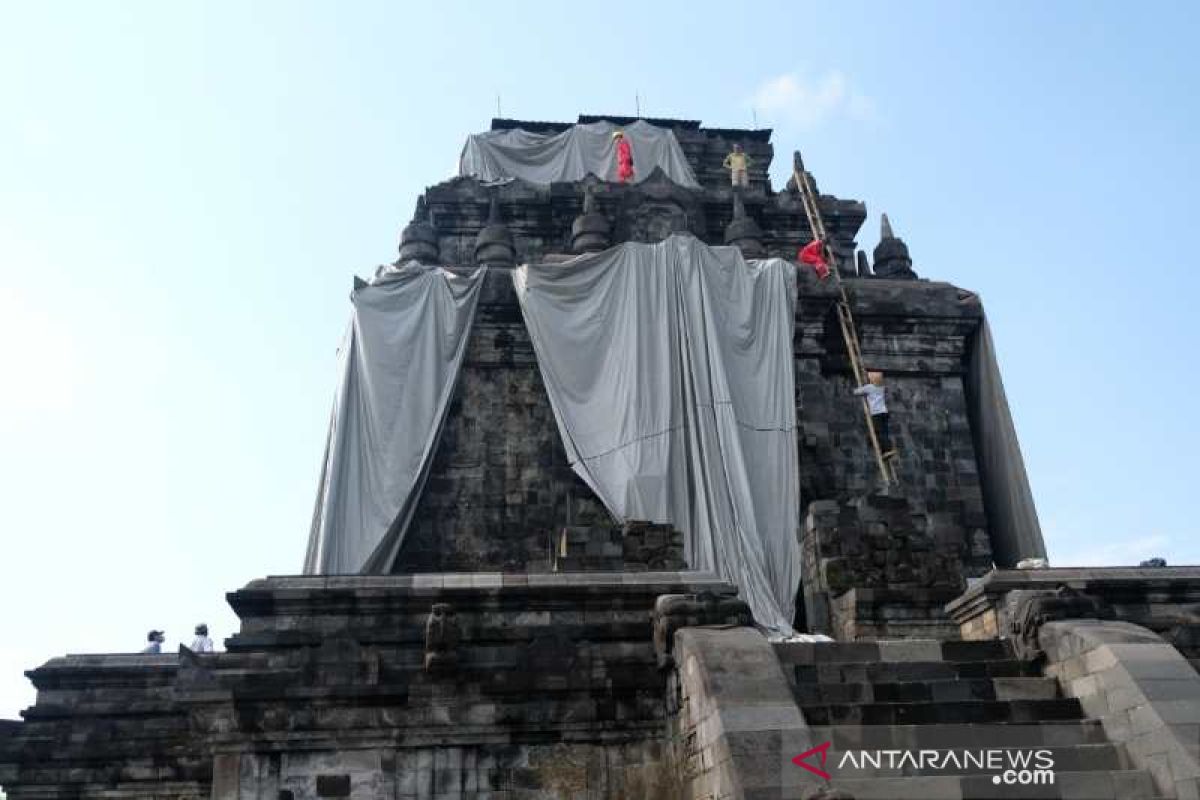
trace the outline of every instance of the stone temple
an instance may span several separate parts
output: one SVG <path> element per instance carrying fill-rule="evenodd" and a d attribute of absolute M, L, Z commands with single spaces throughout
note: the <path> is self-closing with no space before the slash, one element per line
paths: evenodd
<path fill-rule="evenodd" d="M 1200 798 L 1200 567 L 1051 568 L 1046 555 L 979 297 L 925 276 L 886 217 L 870 258 L 859 242 L 866 204 L 821 193 L 817 202 L 866 361 L 886 375 L 899 481 L 880 481 L 835 309 L 838 284 L 794 263 L 798 249 L 813 238 L 796 183 L 771 187 L 771 131 L 709 128 L 690 120 L 581 116 L 575 124 L 497 119 L 464 149 L 462 174 L 425 190 L 401 236 L 398 264 L 356 284 L 356 297 L 426 279 L 474 281 L 442 382 L 407 379 L 389 406 L 424 422 L 387 434 L 415 442 L 416 459 L 389 461 L 376 440 L 347 434 L 375 368 L 422 357 L 415 347 L 383 358 L 357 339 L 346 346 L 347 372 L 331 433 L 305 574 L 262 578 L 226 595 L 242 625 L 218 653 L 64 655 L 26 673 L 39 693 L 20 720 L 0 720 L 0 785 L 12 800 L 83 798 L 343 798 L 523 800 L 550 798 Z M 525 292 L 614 257 L 652 257 L 662 247 L 746 272 L 772 264 L 796 291 L 786 311 L 787 469 L 755 513 L 789 508 L 783 548 L 796 559 L 799 577 L 770 600 L 800 636 L 769 629 L 741 577 L 754 557 L 765 574 L 780 575 L 776 559 L 697 545 L 735 541 L 720 524 L 700 537 L 697 519 L 637 512 L 639 498 L 695 489 L 715 453 L 704 443 L 660 475 L 584 472 L 588 457 L 550 357 L 561 331 L 536 336 Z M 626 183 L 587 155 L 607 158 L 618 127 L 632 140 L 635 178 Z M 735 191 L 723 162 L 735 143 L 749 156 L 748 185 Z M 552 164 L 542 155 L 571 136 L 583 143 Z M 378 455 L 388 466 L 379 482 L 362 479 Z M 606 487 L 628 474 L 628 495 L 615 500 Z M 752 381 L 730 390 L 753 401 L 762 387 Z M 703 314 L 723 316 L 720 300 L 706 296 Z M 436 316 L 425 306 L 388 320 Z M 561 289 L 564 309 L 587 292 Z M 752 476 L 760 454 L 752 446 L 743 452 Z M 419 339 L 431 353 L 449 340 Z"/>

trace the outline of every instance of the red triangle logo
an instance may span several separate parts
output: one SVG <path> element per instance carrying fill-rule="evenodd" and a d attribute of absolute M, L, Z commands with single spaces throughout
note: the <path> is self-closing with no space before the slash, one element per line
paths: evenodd
<path fill-rule="evenodd" d="M 823 769 L 807 763 L 806 759 L 815 754 L 819 756 L 820 766 L 824 767 L 832 741 L 827 741 L 793 758 L 792 763 L 818 776 L 823 778 L 827 781 L 831 780 L 831 775 Z"/>

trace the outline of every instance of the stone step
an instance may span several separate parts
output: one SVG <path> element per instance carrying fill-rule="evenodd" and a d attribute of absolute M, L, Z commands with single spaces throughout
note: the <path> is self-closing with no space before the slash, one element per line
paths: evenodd
<path fill-rule="evenodd" d="M 1027 677 L 1041 677 L 1041 671 L 1035 663 L 1011 659 L 993 661 L 938 662 L 886 662 L 864 663 L 840 662 L 785 665 L 785 671 L 796 684 L 815 683 L 896 683 Z"/>
<path fill-rule="evenodd" d="M 1078 701 L 1072 697 L 1049 700 L 969 701 L 934 703 L 879 703 L 815 705 L 802 707 L 804 717 L 810 726 L 836 725 L 972 724 L 976 723 L 1025 725 L 1048 721 L 1079 720 L 1083 715 Z"/>
<path fill-rule="evenodd" d="M 831 741 L 836 750 L 859 749 L 917 749 L 994 748 L 1067 747 L 1096 744 L 1111 744 L 1100 720 L 1092 719 L 1042 721 L 1032 724 L 907 724 L 884 726 L 818 726 L 807 720 L 813 742 Z"/>
<path fill-rule="evenodd" d="M 800 683 L 793 686 L 795 698 L 800 706 L 883 702 L 887 703 L 906 702 L 911 703 L 980 700 L 993 701 L 1057 699 L 1060 695 L 1058 682 L 1053 678 L 1035 677 L 999 677 L 946 680 L 922 682 L 860 683 Z"/>
<path fill-rule="evenodd" d="M 1009 785 L 996 781 L 993 775 L 876 778 L 872 779 L 833 779 L 831 786 L 848 792 L 857 800 L 1020 800 L 1155 800 L 1158 796 L 1149 775 L 1141 770 L 1106 770 L 1078 772 L 1055 772 L 1052 785 Z"/>
<path fill-rule="evenodd" d="M 1005 640 L 945 641 L 930 639 L 895 639 L 869 642 L 783 642 L 775 644 L 775 650 L 783 664 L 835 663 L 950 662 L 982 662 L 1014 659 L 1010 643 Z"/>

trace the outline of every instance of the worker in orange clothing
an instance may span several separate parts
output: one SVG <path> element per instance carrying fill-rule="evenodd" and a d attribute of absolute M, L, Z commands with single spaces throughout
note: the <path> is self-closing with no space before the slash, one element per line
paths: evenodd
<path fill-rule="evenodd" d="M 616 153 L 618 169 L 618 178 L 621 183 L 628 183 L 634 177 L 634 167 L 631 147 L 622 130 L 616 130 L 611 136 L 616 142 Z"/>
<path fill-rule="evenodd" d="M 798 260 L 802 263 L 811 265 L 821 280 L 826 279 L 830 273 L 829 263 L 826 257 L 827 248 L 822 240 L 816 238 L 799 250 Z"/>

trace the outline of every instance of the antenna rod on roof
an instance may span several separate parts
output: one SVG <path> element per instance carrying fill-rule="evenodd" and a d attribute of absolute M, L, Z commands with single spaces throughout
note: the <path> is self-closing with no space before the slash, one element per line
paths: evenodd
<path fill-rule="evenodd" d="M 756 109 L 752 108 L 753 127 L 756 131 L 758 127 Z"/>
<path fill-rule="evenodd" d="M 641 117 L 640 102 L 640 95 L 637 93 L 635 93 L 635 97 L 636 115 L 639 119 Z"/>
<path fill-rule="evenodd" d="M 497 117 L 502 119 L 501 106 L 501 98 L 499 93 L 497 93 L 496 98 L 496 109 Z"/>

